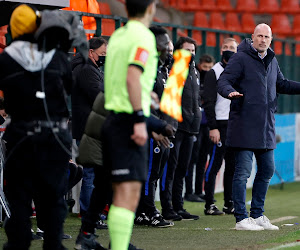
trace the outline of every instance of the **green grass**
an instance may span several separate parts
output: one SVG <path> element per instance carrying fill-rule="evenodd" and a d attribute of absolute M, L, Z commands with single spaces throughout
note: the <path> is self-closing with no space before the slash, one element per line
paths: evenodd
<path fill-rule="evenodd" d="M 265 206 L 265 214 L 271 220 L 287 216 L 297 216 L 297 218 L 280 222 L 274 224 L 280 227 L 280 231 L 263 231 L 259 232 L 239 231 L 233 230 L 235 223 L 234 217 L 229 215 L 221 216 L 205 216 L 203 212 L 204 207 L 204 203 L 197 203 L 185 202 L 185 208 L 190 212 L 201 216 L 198 221 L 184 221 L 176 222 L 174 227 L 161 229 L 148 227 L 134 227 L 131 242 L 139 247 L 146 249 L 249 249 L 263 249 L 275 247 L 287 243 L 293 243 L 300 239 L 300 182 L 285 184 L 283 190 L 275 186 L 269 189 Z M 64 245 L 69 249 L 73 249 L 80 226 L 80 220 L 74 215 L 69 215 L 65 224 L 65 232 L 72 235 L 73 239 L 64 241 Z M 108 246 L 109 236 L 107 230 L 98 230 L 99 240 L 104 246 Z M 216 194 L 215 198 L 217 199 L 216 205 L 221 209 L 223 206 L 223 194 Z M 0 228 L 0 249 L 2 249 L 2 244 L 6 241 L 4 230 Z M 33 241 L 31 249 L 42 249 L 42 241 Z M 290 226 L 281 226 L 287 223 L 299 223 L 298 225 Z M 251 199 L 251 190 L 248 190 L 247 197 L 247 201 Z M 205 228 L 211 228 L 213 231 L 206 231 Z M 300 245 L 295 248 L 288 249 L 300 249 Z M 32 223 L 35 224 L 35 219 Z"/>

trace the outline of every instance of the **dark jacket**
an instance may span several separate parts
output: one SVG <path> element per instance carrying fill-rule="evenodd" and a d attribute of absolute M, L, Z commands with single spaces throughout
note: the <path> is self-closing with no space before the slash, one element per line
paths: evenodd
<path fill-rule="evenodd" d="M 183 122 L 178 123 L 178 130 L 180 130 L 192 134 L 198 134 L 201 120 L 201 113 L 199 108 L 199 104 L 198 102 L 200 93 L 199 89 L 200 81 L 200 75 L 195 66 L 193 61 L 190 66 L 189 71 L 188 77 L 185 83 L 182 95 L 182 110 Z"/>
<path fill-rule="evenodd" d="M 158 96 L 160 101 L 168 78 L 168 75 L 167 68 L 161 66 L 158 68 L 157 75 L 154 85 L 153 90 Z M 170 116 L 159 110 L 152 110 L 151 112 L 156 116 L 161 119 L 165 121 L 169 124 L 172 125 L 177 131 L 178 124 L 177 120 L 174 119 L 170 117 Z"/>
<path fill-rule="evenodd" d="M 101 132 L 102 126 L 109 112 L 109 111 L 105 110 L 104 105 L 104 93 L 100 92 L 96 98 L 92 108 L 92 110 L 87 120 L 84 133 L 81 139 L 79 147 L 79 154 L 77 158 L 76 157 L 76 162 L 86 167 L 103 166 L 102 143 L 101 138 Z"/>
<path fill-rule="evenodd" d="M 285 79 L 281 72 L 273 50 L 269 48 L 267 51 L 267 55 L 263 60 L 258 56 L 258 52 L 252 47 L 250 39 L 245 39 L 238 47 L 238 53 L 232 56 L 224 71 L 218 81 L 218 91 L 223 97 L 228 98 L 229 93 L 237 91 L 245 95 L 241 98 L 233 99 L 231 102 L 226 145 L 233 147 L 259 149 L 272 149 L 276 148 L 275 131 L 275 120 L 274 115 L 277 105 L 277 93 L 288 94 L 300 94 L 300 83 Z"/>
<path fill-rule="evenodd" d="M 87 63 L 85 64 L 82 56 L 79 54 L 73 58 L 72 63 L 72 68 L 74 80 L 74 83 L 72 87 L 72 93 L 71 97 L 72 103 L 72 131 L 74 139 L 80 140 L 83 134 L 86 122 L 91 110 L 96 97 L 100 91 L 104 92 L 104 76 L 102 71 L 89 59 Z"/>

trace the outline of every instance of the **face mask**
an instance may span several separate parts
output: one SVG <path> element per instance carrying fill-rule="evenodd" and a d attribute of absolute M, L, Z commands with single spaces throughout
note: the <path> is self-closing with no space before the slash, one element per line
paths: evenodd
<path fill-rule="evenodd" d="M 104 66 L 105 62 L 105 58 L 107 57 L 104 56 L 98 56 L 98 60 L 96 61 L 95 61 L 98 67 L 103 66 Z"/>
<path fill-rule="evenodd" d="M 201 71 L 200 72 L 200 81 L 204 81 L 205 76 L 208 71 L 204 70 L 203 70 Z"/>
<path fill-rule="evenodd" d="M 164 64 L 166 67 L 171 68 L 174 62 L 174 60 L 172 54 L 167 53 L 166 60 L 165 59 L 165 64 Z"/>
<path fill-rule="evenodd" d="M 236 53 L 231 51 L 230 51 L 226 50 L 228 51 L 223 51 L 222 56 L 222 61 L 225 61 L 227 64 L 229 60 L 232 55 Z"/>

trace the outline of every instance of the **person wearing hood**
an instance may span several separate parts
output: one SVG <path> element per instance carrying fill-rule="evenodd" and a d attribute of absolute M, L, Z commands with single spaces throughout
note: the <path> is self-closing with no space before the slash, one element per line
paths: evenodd
<path fill-rule="evenodd" d="M 210 158 L 208 167 L 205 173 L 205 200 L 206 202 L 204 211 L 205 215 L 223 215 L 224 213 L 231 214 L 233 213 L 232 191 L 232 180 L 234 172 L 234 156 L 232 151 L 225 146 L 227 126 L 229 117 L 230 104 L 230 100 L 224 98 L 217 93 L 217 81 L 229 62 L 232 55 L 237 52 L 238 42 L 233 38 L 225 38 L 222 44 L 221 51 L 222 58 L 220 62 L 216 63 L 206 75 L 204 82 L 203 99 L 203 106 L 205 110 L 209 129 L 209 137 L 213 144 L 213 145 L 210 149 Z M 224 205 L 223 212 L 218 209 L 214 202 L 214 194 L 216 177 L 223 163 L 223 159 L 225 159 L 224 186 Z"/>
<path fill-rule="evenodd" d="M 43 14 L 26 5 L 22 4 L 15 8 L 11 16 L 9 25 L 12 42 L 0 56 L 0 88 L 5 96 L 5 109 L 12 119 L 7 127 L 3 138 L 6 142 L 7 154 L 4 172 L 6 180 L 6 194 L 12 216 L 5 221 L 5 231 L 7 235 L 7 241 L 2 248 L 6 250 L 23 249 L 29 249 L 32 237 L 30 217 L 32 213 L 31 203 L 33 198 L 36 205 L 36 209 L 39 222 L 45 231 L 43 249 L 53 249 L 58 250 L 65 249 L 62 244 L 63 224 L 67 213 L 67 209 L 64 197 L 67 183 L 68 167 L 71 152 L 71 136 L 68 129 L 67 120 L 69 116 L 65 93 L 70 94 L 72 82 L 72 73 L 67 53 L 57 48 L 39 50 L 37 41 L 34 36 L 38 29 L 41 19 L 43 22 Z"/>
<path fill-rule="evenodd" d="M 207 158 L 210 144 L 209 135 L 209 130 L 207 125 L 207 121 L 203 106 L 203 101 L 201 101 L 203 94 L 204 84 L 204 80 L 207 72 L 212 68 L 215 63 L 215 59 L 211 55 L 205 54 L 200 57 L 198 65 L 196 66 L 200 74 L 200 88 L 199 103 L 201 111 L 202 117 L 200 125 L 198 134 L 195 142 L 194 142 L 192 154 L 187 174 L 185 178 L 186 190 L 185 196 L 185 200 L 192 202 L 204 202 L 205 197 L 202 193 L 203 185 L 203 180 L 205 168 L 207 162 Z M 195 183 L 195 192 L 193 192 L 194 166 L 194 164 L 196 168 Z"/>
<path fill-rule="evenodd" d="M 199 92 L 200 78 L 199 73 L 195 66 L 194 58 L 197 44 L 191 37 L 181 37 L 176 43 L 173 50 L 182 49 L 190 51 L 192 55 L 192 59 L 190 63 L 188 76 L 183 88 L 182 99 L 182 110 L 183 122 L 179 123 L 174 140 L 173 139 L 174 146 L 170 151 L 170 155 L 168 160 L 168 164 L 166 170 L 166 177 L 164 183 L 165 187 L 160 194 L 162 209 L 162 215 L 167 220 L 179 220 L 183 219 L 190 220 L 195 220 L 199 219 L 199 216 L 191 214 L 184 209 L 182 196 L 183 188 L 183 183 L 191 157 L 194 139 L 194 135 L 198 134 L 201 120 L 201 114 L 198 103 L 199 97 Z"/>
<path fill-rule="evenodd" d="M 264 205 L 269 183 L 274 173 L 275 168 L 274 163 L 274 150 L 276 147 L 275 124 L 275 119 L 274 115 L 277 108 L 277 94 L 300 94 L 300 83 L 285 78 L 282 73 L 279 66 L 274 52 L 270 47 L 272 39 L 272 32 L 270 27 L 266 24 L 259 24 L 255 29 L 252 35 L 252 40 L 246 38 L 238 47 L 238 52 L 232 56 L 223 73 L 218 80 L 218 93 L 224 97 L 231 100 L 226 142 L 226 146 L 232 147 L 235 152 L 235 171 L 233 179 L 233 198 L 236 222 L 235 230 L 279 230 L 277 226 L 271 224 L 268 218 L 264 214 Z M 254 153 L 258 167 L 253 185 L 251 206 L 249 218 L 246 208 L 246 183 L 251 174 L 253 158 Z"/>
<path fill-rule="evenodd" d="M 71 97 L 72 103 L 72 130 L 73 140 L 75 138 L 78 146 L 83 135 L 86 123 L 94 102 L 99 92 L 104 92 L 104 74 L 99 67 L 104 65 L 106 52 L 107 42 L 103 37 L 96 37 L 89 40 L 89 51 L 87 64 L 81 54 L 77 54 L 72 61 L 72 68 L 74 80 Z M 83 171 L 83 176 L 80 197 L 80 213 L 83 218 L 88 208 L 93 188 L 94 188 L 93 183 L 95 175 L 94 172 L 94 168 L 90 167 L 85 167 Z"/>

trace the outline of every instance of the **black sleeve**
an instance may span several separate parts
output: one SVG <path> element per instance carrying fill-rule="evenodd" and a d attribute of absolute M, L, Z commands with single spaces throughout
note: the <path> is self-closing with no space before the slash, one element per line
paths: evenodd
<path fill-rule="evenodd" d="M 162 120 L 155 116 L 156 115 L 151 114 L 149 118 L 147 120 L 147 125 L 148 133 L 150 134 L 152 131 L 158 133 L 156 134 L 161 134 L 163 131 L 167 124 L 166 122 Z"/>
<path fill-rule="evenodd" d="M 204 85 L 203 94 L 202 99 L 203 97 L 203 107 L 206 114 L 207 119 L 210 130 L 218 128 L 217 127 L 216 121 L 215 106 L 217 98 L 217 81 L 216 77 L 215 72 L 212 68 L 206 75 L 204 81 Z"/>

